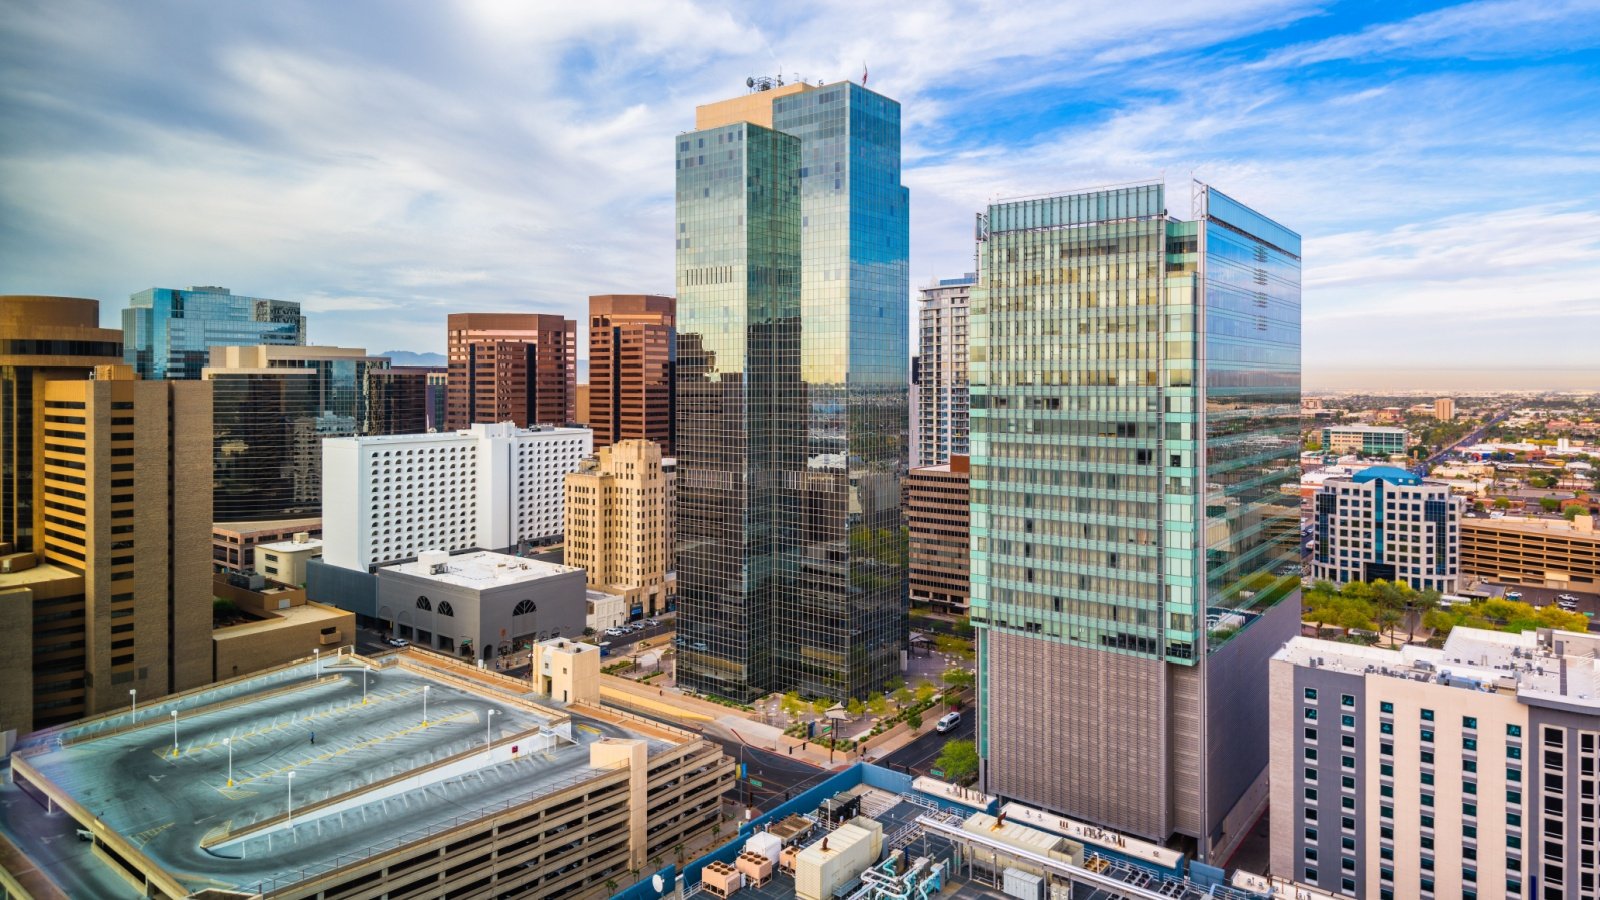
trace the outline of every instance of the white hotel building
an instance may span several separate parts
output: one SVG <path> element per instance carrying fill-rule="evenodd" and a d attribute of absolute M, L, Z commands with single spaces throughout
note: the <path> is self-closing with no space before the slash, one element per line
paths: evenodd
<path fill-rule="evenodd" d="M 541 427 L 521 430 L 510 423 L 474 424 L 470 429 L 443 433 L 336 438 L 323 442 L 323 561 L 328 565 L 364 572 L 377 565 L 413 558 L 429 550 L 510 549 L 525 541 L 536 543 L 562 535 L 564 477 L 593 452 L 593 432 L 586 428 Z"/>

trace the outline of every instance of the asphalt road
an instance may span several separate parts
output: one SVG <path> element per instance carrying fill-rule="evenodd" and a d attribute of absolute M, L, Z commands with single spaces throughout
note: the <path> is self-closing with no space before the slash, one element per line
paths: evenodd
<path fill-rule="evenodd" d="M 976 715 L 972 709 L 962 710 L 962 721 L 953 731 L 943 734 L 931 730 L 910 743 L 879 760 L 879 765 L 925 775 L 934 765 L 945 744 L 950 740 L 963 739 L 972 740 L 975 734 Z"/>

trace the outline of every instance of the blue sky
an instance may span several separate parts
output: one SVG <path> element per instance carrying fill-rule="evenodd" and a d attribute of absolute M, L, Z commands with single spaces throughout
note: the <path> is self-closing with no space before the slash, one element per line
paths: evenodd
<path fill-rule="evenodd" d="M 692 0 L 411 2 L 115 3 L 9 1 L 0 22 L 0 292 L 96 296 L 109 325 L 131 293 L 153 285 L 226 284 L 238 292 L 303 301 L 315 343 L 439 351 L 447 312 L 501 308 L 582 315 L 589 293 L 672 291 L 672 136 L 692 126 L 694 105 L 741 93 L 747 74 L 799 73 L 810 79 L 860 78 L 903 103 L 905 179 L 912 192 L 912 285 L 971 269 L 971 216 L 990 199 L 1165 176 L 1172 212 L 1185 216 L 1192 173 L 1305 235 L 1305 378 L 1307 388 L 1600 387 L 1600 2 L 1312 3 L 1276 0 L 1038 2 L 733 4 Z"/>

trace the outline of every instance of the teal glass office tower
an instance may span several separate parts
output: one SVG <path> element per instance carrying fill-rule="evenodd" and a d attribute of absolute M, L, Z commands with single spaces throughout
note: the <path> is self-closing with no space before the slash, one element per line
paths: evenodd
<path fill-rule="evenodd" d="M 1154 840 L 1176 840 L 1205 859 L 1223 859 L 1258 816 L 1266 801 L 1266 661 L 1298 628 L 1298 578 L 1286 568 L 1298 562 L 1298 411 L 1300 384 L 1300 240 L 1296 234 L 1209 187 L 1197 187 L 1191 221 L 1170 216 L 1160 183 L 997 203 L 978 219 L 980 276 L 970 311 L 972 618 L 979 634 L 980 748 L 988 791 Z"/>
<path fill-rule="evenodd" d="M 234 295 L 228 288 L 207 286 L 184 290 L 153 288 L 131 295 L 129 308 L 123 310 L 124 360 L 145 379 L 199 379 L 209 360 L 209 348 L 216 346 L 304 345 L 306 340 L 306 321 L 297 302 Z"/>
<path fill-rule="evenodd" d="M 743 699 L 780 689 L 841 699 L 866 696 L 898 672 L 905 635 L 905 540 L 899 514 L 899 480 L 906 462 L 908 410 L 908 194 L 900 180 L 899 105 L 854 83 L 799 85 L 701 108 L 697 130 L 678 138 L 678 554 L 680 682 L 694 689 Z"/>

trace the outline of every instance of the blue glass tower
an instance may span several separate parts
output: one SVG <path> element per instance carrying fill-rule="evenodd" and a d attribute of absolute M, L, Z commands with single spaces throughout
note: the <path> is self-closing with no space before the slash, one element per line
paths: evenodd
<path fill-rule="evenodd" d="M 297 302 L 238 296 L 225 287 L 203 286 L 185 290 L 153 288 L 132 295 L 129 308 L 123 310 L 124 360 L 145 379 L 199 379 L 208 361 L 211 346 L 305 345 L 306 321 Z"/>
<path fill-rule="evenodd" d="M 1267 658 L 1298 630 L 1298 577 L 1283 572 L 1298 560 L 1298 412 L 1300 381 L 1300 236 L 1208 187 L 1198 191 L 1192 219 L 1171 217 L 1159 182 L 992 204 L 979 218 L 980 280 L 971 301 L 971 609 L 979 636 L 980 748 L 988 791 L 1156 840 L 1182 836 L 1203 858 L 1224 858 L 1265 804 Z"/>
<path fill-rule="evenodd" d="M 816 87 L 796 84 L 699 108 L 696 130 L 678 139 L 679 443 L 679 506 L 680 680 L 688 686 L 729 696 L 752 697 L 777 688 L 836 698 L 864 697 L 895 675 L 905 636 L 905 537 L 900 523 L 899 482 L 908 456 L 908 193 L 900 178 L 900 111 L 898 103 L 850 82 Z M 759 358 L 755 342 L 719 350 L 719 365 L 769 368 L 773 453 L 763 463 L 750 456 L 736 483 L 764 494 L 712 504 L 708 463 L 694 451 L 714 420 L 690 400 L 710 371 L 695 359 L 741 323 L 729 320 L 746 301 L 731 307 L 728 290 L 772 298 L 766 309 L 785 309 L 778 353 Z M 794 259 L 799 281 L 761 282 L 749 261 L 758 212 L 771 220 L 772 251 Z M 703 550 L 715 533 L 705 526 L 719 517 L 725 530 L 740 520 L 749 534 L 766 534 L 758 567 L 753 555 L 710 561 Z M 773 180 L 792 180 L 797 196 L 753 206 Z M 762 571 L 758 587 L 731 593 L 732 572 Z M 745 136 L 728 147 L 729 127 Z M 740 438 L 730 432 L 721 446 L 737 446 Z"/>

